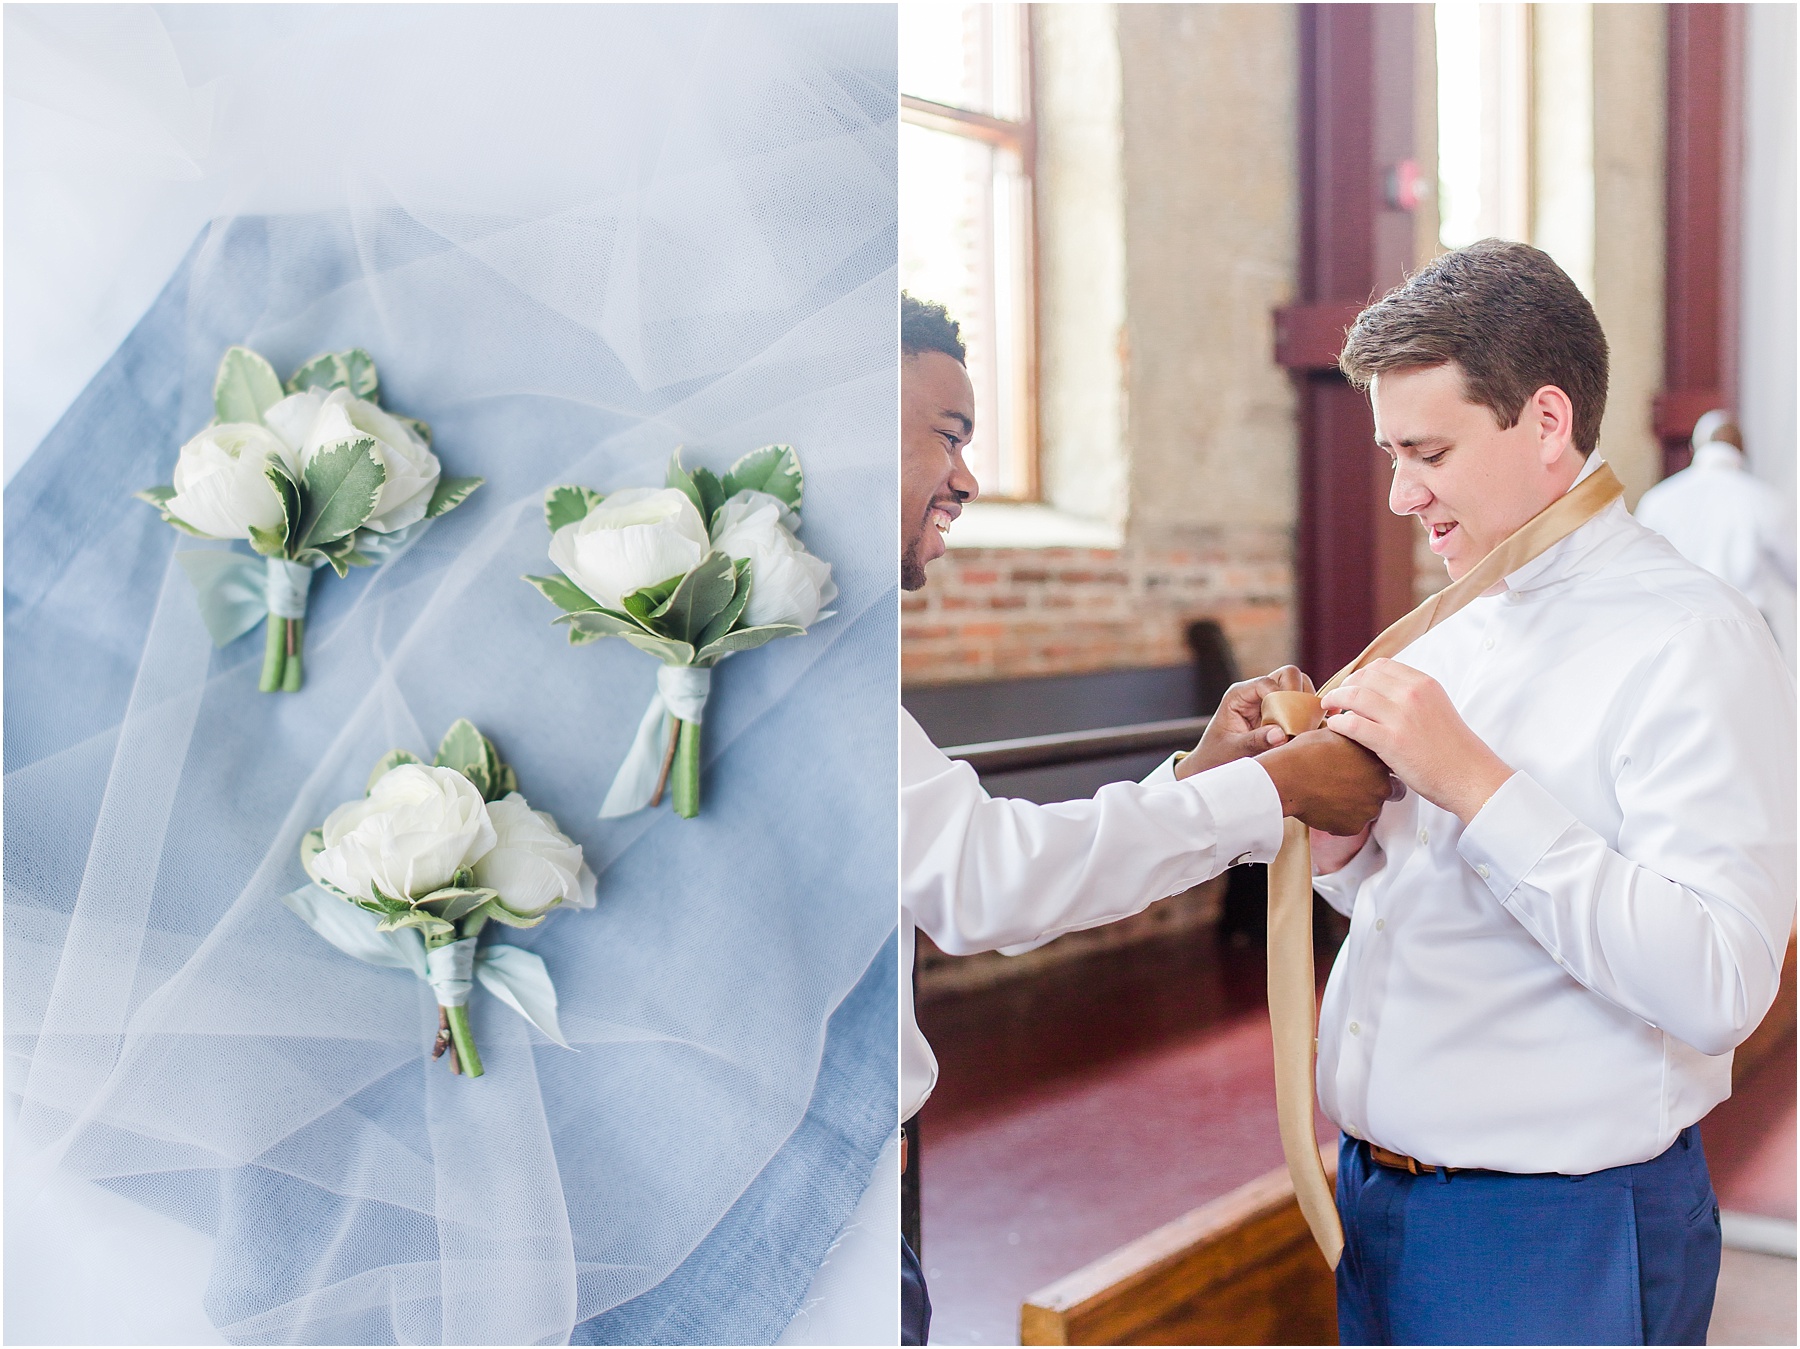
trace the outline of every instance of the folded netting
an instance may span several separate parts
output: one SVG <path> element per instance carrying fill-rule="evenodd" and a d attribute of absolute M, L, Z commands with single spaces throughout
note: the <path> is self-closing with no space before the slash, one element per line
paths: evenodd
<path fill-rule="evenodd" d="M 206 1310 L 228 1340 L 247 1343 L 764 1342 L 780 1332 L 859 1195 L 894 1116 L 896 369 L 891 15 L 865 35 L 882 60 L 835 65 L 783 20 L 738 21 L 737 40 L 695 59 L 698 102 L 670 99 L 666 133 L 630 183 L 529 219 L 398 207 L 223 219 L 203 232 L 161 296 L 12 482 L 6 496 L 5 866 L 8 1077 L 23 1151 L 217 1237 Z M 176 551 L 220 546 L 179 537 L 130 492 L 168 479 L 178 444 L 205 423 L 219 354 L 248 343 L 285 371 L 319 350 L 370 349 L 390 404 L 430 422 L 443 460 L 488 485 L 390 561 L 314 587 L 302 693 L 258 694 L 259 636 L 213 649 Z M 656 679 L 656 662 L 618 641 L 571 648 L 522 574 L 547 570 L 543 490 L 565 480 L 604 489 L 659 480 L 671 448 L 715 468 L 773 441 L 795 445 L 806 465 L 806 545 L 833 566 L 837 615 L 807 634 L 724 662 L 707 711 L 705 813 L 595 818 Z M 569 1053 L 491 998 L 471 1004 L 487 1075 L 457 1079 L 426 1057 L 437 1020 L 430 990 L 409 975 L 344 958 L 279 903 L 299 883 L 298 842 L 395 745 L 423 753 L 457 716 L 477 722 L 599 872 L 599 906 L 506 938 L 541 955 L 554 976 Z"/>

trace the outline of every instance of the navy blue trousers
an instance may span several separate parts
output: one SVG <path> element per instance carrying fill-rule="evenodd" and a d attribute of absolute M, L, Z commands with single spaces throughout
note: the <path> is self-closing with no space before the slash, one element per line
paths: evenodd
<path fill-rule="evenodd" d="M 929 1342 L 929 1328 L 931 1316 L 931 1306 L 922 1268 L 910 1245 L 903 1236 L 901 1242 L 901 1326 L 900 1345 L 905 1346 L 923 1346 Z"/>
<path fill-rule="evenodd" d="M 1374 1164 L 1365 1145 L 1346 1136 L 1341 1142 L 1336 1191 L 1347 1243 L 1336 1277 L 1341 1344 L 1461 1344 L 1704 1345 L 1721 1258 L 1718 1210 L 1697 1127 L 1691 1126 L 1657 1159 L 1577 1177 L 1476 1172 L 1416 1176 Z"/>

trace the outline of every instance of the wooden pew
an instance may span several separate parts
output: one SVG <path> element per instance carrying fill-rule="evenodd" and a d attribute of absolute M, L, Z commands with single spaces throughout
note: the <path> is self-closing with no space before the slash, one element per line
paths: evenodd
<path fill-rule="evenodd" d="M 1032 1295 L 1021 1308 L 1021 1345 L 1133 1345 L 1336 1344 L 1335 1280 L 1306 1227 L 1285 1168 L 1278 1168 L 1122 1247 Z M 1336 1146 L 1320 1149 L 1329 1175 L 1335 1176 Z"/>

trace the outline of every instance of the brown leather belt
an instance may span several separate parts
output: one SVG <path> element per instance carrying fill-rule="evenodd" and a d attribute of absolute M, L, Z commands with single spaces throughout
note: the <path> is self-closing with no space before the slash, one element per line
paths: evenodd
<path fill-rule="evenodd" d="M 1384 1167 L 1408 1172 L 1414 1175 L 1435 1175 L 1441 1170 L 1445 1175 L 1457 1173 L 1468 1168 L 1443 1167 L 1422 1163 L 1409 1156 L 1369 1143 L 1367 1147 L 1372 1160 Z"/>

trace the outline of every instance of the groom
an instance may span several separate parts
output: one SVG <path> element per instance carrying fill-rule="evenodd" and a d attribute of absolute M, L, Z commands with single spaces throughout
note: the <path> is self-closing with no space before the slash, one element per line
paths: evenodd
<path fill-rule="evenodd" d="M 1795 729 L 1792 687 L 1766 625 L 1746 601 L 1636 522 L 1619 500 L 1389 660 L 1374 661 L 1323 699 L 1329 726 L 1377 753 L 1411 790 L 1356 839 L 1315 838 L 1316 888 L 1352 921 L 1320 1009 L 1318 1100 L 1343 1131 L 1337 1186 L 1347 1245 L 1336 1277 L 1342 1343 L 1704 1344 L 1721 1253 L 1718 1214 L 1696 1124 L 1730 1092 L 1731 1054 L 1772 1005 L 1795 906 Z M 1440 257 L 1358 317 L 1340 359 L 1345 374 L 1371 394 L 1376 442 L 1393 459 L 1392 510 L 1419 518 L 1452 580 L 1602 464 L 1596 447 L 1607 386 L 1607 345 L 1589 302 L 1546 254 L 1521 244 L 1489 241 Z"/>

